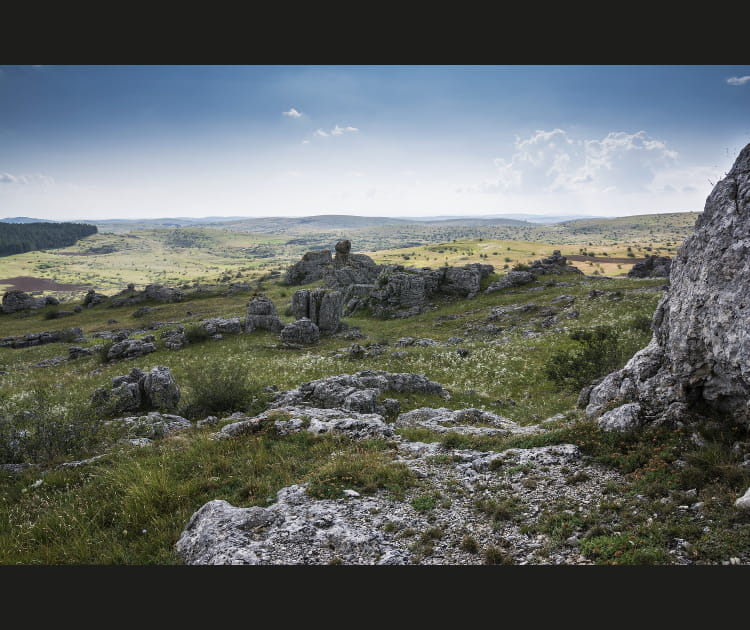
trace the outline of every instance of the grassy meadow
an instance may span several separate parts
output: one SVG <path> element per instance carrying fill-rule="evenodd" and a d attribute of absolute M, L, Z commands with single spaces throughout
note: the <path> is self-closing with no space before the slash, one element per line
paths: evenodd
<path fill-rule="evenodd" d="M 385 440 L 358 441 L 301 433 L 282 437 L 266 431 L 239 439 L 215 441 L 207 437 L 216 427 L 194 427 L 141 448 L 120 443 L 125 434 L 89 404 L 93 391 L 133 368 L 169 367 L 182 391 L 179 413 L 194 422 L 212 413 L 224 424 L 231 412 L 258 414 L 269 400 L 268 387 L 285 390 L 316 378 L 368 369 L 422 373 L 451 391 L 449 401 L 435 396 L 387 393 L 400 401 L 402 412 L 421 407 L 480 408 L 529 426 L 561 413 L 565 419 L 542 436 L 527 438 L 488 438 L 402 429 L 402 436 L 457 447 L 500 451 L 514 446 L 575 443 L 598 462 L 622 470 L 630 482 L 584 512 L 541 514 L 528 531 L 549 536 L 551 548 L 565 544 L 566 532 L 589 520 L 593 528 L 580 547 L 590 560 L 604 564 L 669 564 L 667 548 L 675 537 L 688 541 L 698 562 L 715 563 L 748 550 L 750 521 L 731 508 L 731 501 L 750 481 L 731 446 L 741 436 L 706 430 L 702 447 L 679 431 L 652 430 L 636 436 L 607 435 L 575 409 L 580 387 L 554 377 L 565 358 L 585 374 L 602 374 L 621 365 L 651 339 L 650 319 L 662 294 L 663 279 L 627 279 L 628 263 L 607 263 L 599 259 L 657 254 L 673 255 L 679 241 L 626 241 L 605 245 L 550 243 L 476 238 L 369 252 L 377 262 L 434 267 L 478 262 L 496 265 L 490 283 L 510 267 L 562 250 L 562 254 L 596 253 L 592 266 L 577 264 L 591 278 L 575 274 L 544 276 L 530 285 L 466 299 L 438 299 L 427 313 L 405 319 L 382 320 L 361 312 L 342 320 L 363 335 L 354 341 L 331 336 L 306 349 L 284 348 L 270 332 L 258 331 L 197 342 L 177 351 L 165 348 L 159 332 L 182 323 L 187 328 L 209 317 L 244 317 L 248 300 L 258 290 L 270 296 L 284 322 L 293 321 L 289 307 L 295 287 L 285 287 L 276 279 L 261 279 L 271 268 L 285 269 L 285 238 L 197 228 L 94 235 L 65 250 L 91 256 L 63 256 L 61 251 L 36 252 L 0 259 L 0 277 L 53 274 L 61 282 L 90 284 L 111 295 L 128 283 L 215 284 L 209 291 L 186 292 L 184 301 L 171 304 L 146 304 L 158 309 L 136 318 L 137 306 L 110 308 L 106 302 L 59 320 L 46 318 L 53 306 L 25 315 L 0 315 L 1 337 L 75 326 L 84 330 L 86 348 L 105 344 L 94 333 L 137 328 L 135 336 L 156 335 L 157 351 L 135 360 L 107 363 L 97 354 L 38 368 L 41 361 L 67 355 L 68 342 L 22 349 L 0 348 L 0 429 L 23 427 L 34 440 L 25 460 L 38 465 L 16 472 L 0 469 L 0 564 L 179 564 L 172 548 L 191 515 L 207 501 L 219 498 L 238 506 L 269 505 L 281 487 L 308 481 L 320 496 L 335 496 L 339 478 L 363 492 L 383 491 L 399 502 L 407 489 L 421 483 L 393 460 L 394 446 Z M 603 328 L 613 333 L 607 355 L 586 359 L 573 331 Z M 714 524 L 706 531 L 665 499 L 691 490 Z M 623 527 L 615 533 L 595 529 L 597 517 L 617 510 Z M 435 346 L 395 346 L 400 337 L 431 338 Z M 526 311 L 492 319 L 492 308 L 530 305 Z M 231 293 L 222 277 L 252 282 L 250 289 Z M 566 318 L 564 304 L 552 300 L 570 295 L 579 317 Z M 355 341 L 370 352 L 363 358 L 351 358 L 345 350 Z M 648 509 L 636 513 L 627 506 L 634 496 L 646 497 Z M 545 327 L 543 310 L 555 309 L 559 323 Z M 58 468 L 63 463 L 101 455 L 88 465 Z M 259 248 L 280 245 L 274 257 L 259 256 Z M 592 288 L 609 293 L 590 298 Z M 9 464 L 10 449 L 1 450 Z"/>

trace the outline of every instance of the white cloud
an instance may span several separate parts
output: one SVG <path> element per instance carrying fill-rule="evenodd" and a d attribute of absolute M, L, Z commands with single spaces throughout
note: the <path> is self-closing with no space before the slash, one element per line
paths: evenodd
<path fill-rule="evenodd" d="M 574 139 L 564 130 L 557 128 L 550 131 L 539 130 L 526 139 L 516 138 L 515 151 L 510 159 L 498 158 L 493 161 L 497 171 L 496 177 L 481 183 L 470 191 L 477 192 L 495 193 L 513 191 L 524 193 L 561 192 L 642 192 L 648 190 L 658 170 L 672 165 L 677 157 L 677 153 L 667 147 L 663 141 L 649 137 L 645 131 L 628 134 L 624 132 L 611 132 L 601 139 Z"/>
<path fill-rule="evenodd" d="M 346 132 L 356 132 L 360 129 L 350 126 L 344 127 L 343 128 L 337 125 L 330 131 L 331 135 L 338 136 L 342 135 Z"/>
<path fill-rule="evenodd" d="M 342 127 L 337 124 L 331 129 L 327 131 L 323 129 L 317 129 L 313 134 L 313 136 L 318 137 L 341 136 L 347 133 L 357 132 L 360 130 L 358 128 L 351 126 Z"/>
<path fill-rule="evenodd" d="M 5 172 L 0 172 L 0 184 L 16 184 L 21 185 L 44 184 L 54 184 L 54 178 L 40 174 L 23 174 L 15 175 Z"/>
<path fill-rule="evenodd" d="M 289 117 L 294 118 L 298 118 L 302 117 L 303 114 L 292 107 L 289 111 L 286 111 L 282 112 L 283 115 Z"/>
<path fill-rule="evenodd" d="M 306 140 L 302 140 L 302 144 L 309 144 L 310 142 L 311 141 L 304 139 Z"/>
<path fill-rule="evenodd" d="M 741 77 L 731 77 L 726 80 L 729 85 L 738 86 L 744 85 L 746 83 L 750 82 L 750 75 L 746 75 Z"/>

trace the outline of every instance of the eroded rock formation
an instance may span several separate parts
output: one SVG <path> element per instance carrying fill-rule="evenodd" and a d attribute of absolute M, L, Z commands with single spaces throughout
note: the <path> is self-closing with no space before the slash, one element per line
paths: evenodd
<path fill-rule="evenodd" d="M 750 417 L 750 143 L 741 152 L 727 176 L 716 184 L 706 201 L 704 212 L 697 220 L 695 233 L 681 245 L 671 267 L 669 289 L 658 305 L 653 318 L 654 335 L 648 346 L 634 355 L 623 369 L 610 374 L 588 392 L 584 391 L 579 403 L 586 406 L 586 415 L 599 418 L 600 426 L 620 430 L 631 429 L 650 421 L 680 421 L 695 413 L 727 418 L 731 422 L 749 424 Z"/>

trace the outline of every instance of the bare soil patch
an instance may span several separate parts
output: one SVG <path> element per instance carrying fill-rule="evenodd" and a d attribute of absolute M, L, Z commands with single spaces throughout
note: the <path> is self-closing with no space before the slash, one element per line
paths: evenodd
<path fill-rule="evenodd" d="M 10 278 L 0 279 L 0 285 L 8 284 L 12 285 L 11 290 L 34 291 L 81 291 L 90 288 L 84 285 L 66 284 L 61 284 L 45 278 L 40 278 L 29 276 L 18 276 Z"/>
<path fill-rule="evenodd" d="M 639 262 L 643 262 L 646 258 L 632 258 L 628 257 L 624 258 L 606 257 L 595 257 L 579 255 L 566 255 L 566 258 L 571 261 L 582 262 L 601 262 L 634 264 Z"/>

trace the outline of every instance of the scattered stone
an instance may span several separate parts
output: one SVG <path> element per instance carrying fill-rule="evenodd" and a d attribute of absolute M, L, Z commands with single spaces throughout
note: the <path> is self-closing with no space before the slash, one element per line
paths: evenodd
<path fill-rule="evenodd" d="M 118 418 L 110 422 L 114 424 L 122 424 L 127 427 L 128 433 L 131 437 L 136 437 L 147 438 L 151 440 L 165 437 L 176 432 L 191 428 L 191 423 L 186 419 L 177 415 L 155 412 L 150 412 L 143 415 Z"/>
<path fill-rule="evenodd" d="M 428 429 L 440 433 L 450 432 L 473 435 L 486 435 L 525 434 L 540 432 L 539 426 L 523 427 L 512 421 L 498 415 L 475 408 L 452 410 L 445 408 L 434 408 L 422 407 L 399 415 L 395 423 L 397 427 L 418 427 Z"/>
<path fill-rule="evenodd" d="M 257 329 L 268 330 L 275 333 L 280 332 L 284 326 L 277 314 L 276 309 L 272 301 L 265 294 L 261 293 L 253 297 L 248 303 L 245 321 L 245 332 L 251 332 Z"/>
<path fill-rule="evenodd" d="M 200 324 L 210 335 L 225 334 L 240 334 L 242 331 L 242 323 L 239 317 L 229 318 L 230 319 L 220 318 L 214 318 L 204 321 Z"/>
<path fill-rule="evenodd" d="M 280 333 L 281 339 L 284 343 L 298 345 L 311 345 L 317 343 L 320 338 L 320 330 L 312 321 L 306 318 L 303 318 L 283 327 Z"/>
<path fill-rule="evenodd" d="M 157 350 L 155 343 L 146 341 L 143 339 L 124 339 L 113 344 L 107 352 L 107 361 L 112 361 L 135 358 L 143 356 Z"/>

